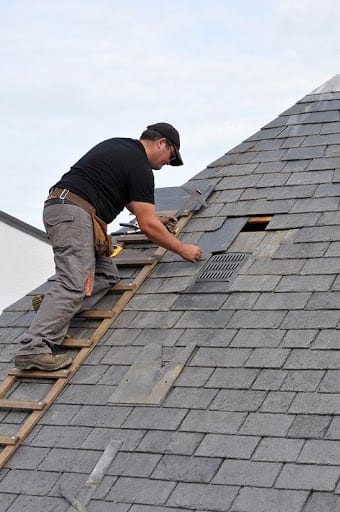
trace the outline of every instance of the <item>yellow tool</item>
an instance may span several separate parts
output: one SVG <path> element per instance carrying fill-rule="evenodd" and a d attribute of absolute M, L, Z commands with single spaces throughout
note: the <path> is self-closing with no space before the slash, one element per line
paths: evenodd
<path fill-rule="evenodd" d="M 114 258 L 118 256 L 123 250 L 123 244 L 114 244 L 114 249 L 110 256 L 112 258 Z"/>

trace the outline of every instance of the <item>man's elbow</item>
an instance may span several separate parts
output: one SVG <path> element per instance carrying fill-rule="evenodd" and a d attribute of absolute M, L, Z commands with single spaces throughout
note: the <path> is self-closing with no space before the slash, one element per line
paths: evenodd
<path fill-rule="evenodd" d="M 139 219 L 138 222 L 139 226 L 143 233 L 147 235 L 152 234 L 159 228 L 159 224 L 161 224 L 156 217 L 154 218 L 147 218 Z"/>

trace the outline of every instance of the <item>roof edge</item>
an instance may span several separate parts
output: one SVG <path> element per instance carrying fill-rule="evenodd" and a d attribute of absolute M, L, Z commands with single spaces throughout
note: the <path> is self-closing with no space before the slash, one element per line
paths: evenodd
<path fill-rule="evenodd" d="M 6 224 L 34 237 L 39 240 L 49 244 L 49 240 L 45 232 L 6 213 L 0 210 L 0 220 Z"/>

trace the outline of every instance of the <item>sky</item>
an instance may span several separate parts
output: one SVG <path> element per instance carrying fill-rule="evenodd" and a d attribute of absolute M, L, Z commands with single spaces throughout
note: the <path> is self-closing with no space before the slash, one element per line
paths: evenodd
<path fill-rule="evenodd" d="M 0 209 L 41 229 L 42 206 L 48 190 L 83 154 L 100 141 L 114 136 L 138 138 L 146 125 L 161 121 L 173 123 L 180 132 L 184 167 L 167 166 L 155 173 L 157 187 L 176 186 L 182 184 L 321 84 L 340 72 L 340 12 L 338 0 L 174 0 L 167 2 L 143 0 L 0 0 L 0 50 L 1 62 L 0 85 L 1 140 L 0 167 L 2 190 Z"/>

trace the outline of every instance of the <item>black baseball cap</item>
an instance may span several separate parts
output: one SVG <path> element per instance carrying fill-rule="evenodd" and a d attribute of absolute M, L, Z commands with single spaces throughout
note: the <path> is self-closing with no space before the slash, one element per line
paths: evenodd
<path fill-rule="evenodd" d="M 180 147 L 180 138 L 179 133 L 171 124 L 162 122 L 147 126 L 147 129 L 154 130 L 160 133 L 164 137 L 171 143 L 173 144 L 176 154 L 176 158 L 169 163 L 173 166 L 178 166 L 183 165 L 183 161 L 181 155 L 179 151 Z"/>

